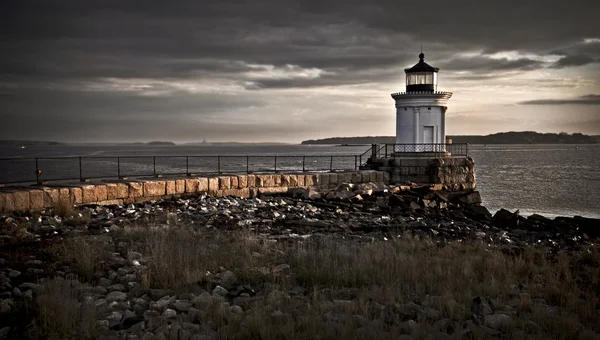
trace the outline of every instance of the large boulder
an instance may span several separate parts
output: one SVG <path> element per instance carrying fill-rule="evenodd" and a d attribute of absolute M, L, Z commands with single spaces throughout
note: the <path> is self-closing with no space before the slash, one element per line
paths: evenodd
<path fill-rule="evenodd" d="M 481 204 L 482 200 L 479 192 L 477 191 L 471 191 L 466 193 L 452 198 L 452 202 L 457 204 L 466 205 Z"/>
<path fill-rule="evenodd" d="M 494 215 L 492 219 L 495 226 L 501 228 L 506 228 L 513 229 L 519 227 L 519 210 L 517 210 L 513 213 L 505 209 L 499 209 Z"/>

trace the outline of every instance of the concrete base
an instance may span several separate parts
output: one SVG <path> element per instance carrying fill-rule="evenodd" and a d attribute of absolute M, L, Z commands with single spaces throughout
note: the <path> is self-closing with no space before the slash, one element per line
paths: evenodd
<path fill-rule="evenodd" d="M 424 158 L 428 159 L 435 158 L 446 158 L 451 157 L 451 153 L 449 152 L 395 152 L 391 154 L 391 158 Z"/>

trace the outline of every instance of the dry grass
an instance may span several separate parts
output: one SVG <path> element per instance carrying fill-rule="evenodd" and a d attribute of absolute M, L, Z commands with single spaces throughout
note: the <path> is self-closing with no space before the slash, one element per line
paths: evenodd
<path fill-rule="evenodd" d="M 62 200 L 58 200 L 53 206 L 52 209 L 54 213 L 62 218 L 68 217 L 72 216 L 76 214 L 76 212 L 73 205 L 66 201 Z"/>
<path fill-rule="evenodd" d="M 383 318 L 386 324 L 378 329 L 365 328 L 369 334 L 387 330 L 376 337 L 384 340 L 401 331 L 397 322 L 373 313 L 370 303 L 375 302 L 386 306 L 411 302 L 427 303 L 441 313 L 440 318 L 449 318 L 460 323 L 469 319 L 472 296 L 490 297 L 508 304 L 526 290 L 532 300 L 544 299 L 547 304 L 560 307 L 554 316 L 534 307 L 524 306 L 527 313 L 519 319 L 515 328 L 505 335 L 515 339 L 576 339 L 584 328 L 599 330 L 600 252 L 592 248 L 580 254 L 566 253 L 553 254 L 547 249 L 527 248 L 518 255 L 510 255 L 481 243 L 451 243 L 441 246 L 429 240 L 403 238 L 368 242 L 346 240 L 338 235 L 329 237 L 314 237 L 304 241 L 272 242 L 261 236 L 247 232 L 225 233 L 203 233 L 186 227 L 156 228 L 129 228 L 121 237 L 128 238 L 134 250 L 140 251 L 150 262 L 143 280 L 146 287 L 177 289 L 194 284 L 203 279 L 207 271 L 214 273 L 221 267 L 234 271 L 240 283 L 249 283 L 260 293 L 244 317 L 232 316 L 221 303 L 216 303 L 205 317 L 218 327 L 220 339 L 258 338 L 265 339 L 328 338 L 352 338 L 357 326 L 355 316 L 359 315 L 370 321 Z M 301 299 L 273 300 L 272 290 L 289 291 L 300 286 L 308 293 Z M 72 260 L 83 259 L 78 271 L 89 274 L 96 268 L 96 259 L 76 256 Z M 354 301 L 341 311 L 331 307 L 329 302 L 338 299 Z M 290 270 L 284 274 L 271 274 L 271 268 L 282 263 L 290 264 Z M 434 320 L 419 320 L 423 328 L 416 338 L 424 338 Z M 327 313 L 336 312 L 337 322 L 327 321 Z M 542 330 L 532 330 L 528 320 L 534 320 Z M 95 252 L 84 250 L 88 255 Z M 486 338 L 480 334 L 475 338 Z M 279 310 L 284 316 L 277 316 Z"/>
<path fill-rule="evenodd" d="M 108 257 L 110 252 L 114 248 L 112 243 L 101 237 L 77 237 L 67 239 L 51 248 L 50 251 L 52 253 L 63 262 L 69 264 L 74 271 L 82 281 L 91 281 L 96 273 L 102 268 L 102 265 Z"/>
<path fill-rule="evenodd" d="M 37 317 L 28 335 L 31 339 L 89 339 L 93 334 L 96 320 L 95 313 L 95 308 L 93 304 L 79 303 L 77 297 L 76 282 L 60 278 L 56 278 L 48 281 L 43 287 L 36 299 Z"/>

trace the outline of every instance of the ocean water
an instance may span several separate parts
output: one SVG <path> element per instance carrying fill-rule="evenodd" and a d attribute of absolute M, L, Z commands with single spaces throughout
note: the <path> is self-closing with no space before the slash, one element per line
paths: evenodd
<path fill-rule="evenodd" d="M 469 155 L 475 159 L 477 175 L 477 185 L 486 207 L 493 212 L 501 208 L 513 211 L 518 209 L 524 216 L 536 213 L 550 217 L 557 216 L 580 216 L 600 218 L 600 144 L 591 145 L 469 145 Z M 301 169 L 304 160 L 306 170 L 354 169 L 355 156 L 368 150 L 370 146 L 276 145 L 239 145 L 163 146 L 131 145 L 126 146 L 94 145 L 73 145 L 19 148 L 11 147 L 0 147 L 0 158 L 25 157 L 53 157 L 78 156 L 95 158 L 84 158 L 81 171 L 85 176 L 116 176 L 118 164 L 122 175 L 152 175 L 155 162 L 158 173 L 170 173 L 201 172 L 221 166 L 222 171 L 245 171 L 246 167 L 253 171 L 274 169 L 273 158 L 257 156 L 278 156 L 277 164 L 278 170 Z M 19 180 L 35 181 L 35 161 L 0 161 L 0 183 Z M 43 171 L 42 179 L 65 177 L 79 178 L 79 160 L 61 161 L 42 159 L 38 165 Z M 169 158 L 159 157 L 155 161 L 152 156 L 174 156 Z M 227 156 L 217 160 L 216 155 Z M 184 159 L 186 155 L 195 157 Z M 247 159 L 246 155 L 255 155 Z M 117 164 L 117 156 L 121 157 Z"/>

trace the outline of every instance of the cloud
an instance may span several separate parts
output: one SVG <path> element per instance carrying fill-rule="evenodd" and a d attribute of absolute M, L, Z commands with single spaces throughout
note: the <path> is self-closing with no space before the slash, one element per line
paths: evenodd
<path fill-rule="evenodd" d="M 596 94 L 591 94 L 585 95 L 575 98 L 567 99 L 541 99 L 525 101 L 518 103 L 524 105 L 564 105 L 569 104 L 592 105 L 600 105 L 600 95 Z"/>

